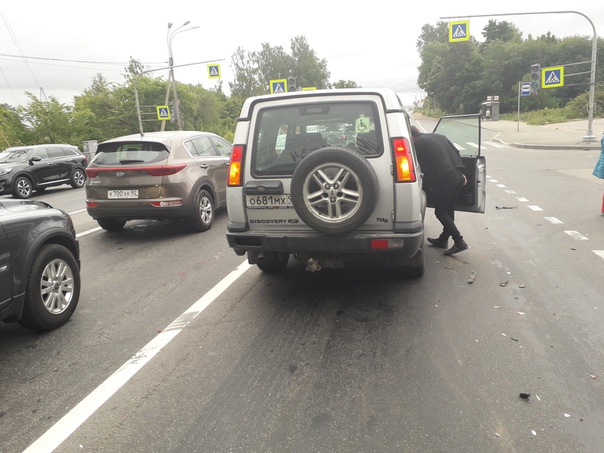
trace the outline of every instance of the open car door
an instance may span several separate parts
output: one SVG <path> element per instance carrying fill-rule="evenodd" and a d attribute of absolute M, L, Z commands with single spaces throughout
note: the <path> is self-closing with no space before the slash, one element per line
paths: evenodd
<path fill-rule="evenodd" d="M 486 198 L 486 162 L 485 157 L 481 156 L 481 118 L 479 114 L 448 116 L 441 117 L 433 132 L 445 135 L 458 149 L 465 167 L 464 173 L 467 179 L 467 183 L 461 190 L 455 207 L 457 211 L 484 213 Z M 428 207 L 434 207 L 434 202 L 430 192 L 426 190 Z"/>

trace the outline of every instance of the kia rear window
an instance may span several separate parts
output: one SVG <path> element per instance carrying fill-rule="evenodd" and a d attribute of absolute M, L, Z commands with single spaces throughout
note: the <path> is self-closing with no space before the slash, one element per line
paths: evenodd
<path fill-rule="evenodd" d="M 321 103 L 265 108 L 259 111 L 252 150 L 252 171 L 255 176 L 270 176 L 291 175 L 299 162 L 311 152 L 326 147 L 344 147 L 355 151 L 369 158 L 382 155 L 384 148 L 381 138 L 378 111 L 375 104 L 371 102 L 335 102 L 333 103 Z"/>
<path fill-rule="evenodd" d="M 162 143 L 152 142 L 111 142 L 109 143 L 103 143 L 99 145 L 92 163 L 99 165 L 118 165 L 141 164 L 153 163 L 165 160 L 169 155 L 169 151 Z"/>

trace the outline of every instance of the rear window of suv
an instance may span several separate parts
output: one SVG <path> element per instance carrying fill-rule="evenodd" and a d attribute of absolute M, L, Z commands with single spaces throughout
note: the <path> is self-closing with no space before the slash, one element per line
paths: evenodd
<path fill-rule="evenodd" d="M 108 143 L 100 144 L 95 155 L 93 163 L 100 165 L 119 165 L 138 164 L 158 162 L 164 160 L 169 156 L 169 152 L 163 143 L 151 142 L 112 142 Z"/>
<path fill-rule="evenodd" d="M 300 161 L 310 153 L 323 147 L 347 147 L 369 158 L 382 155 L 384 148 L 379 131 L 380 127 L 377 106 L 372 102 L 329 102 L 263 108 L 259 110 L 252 149 L 252 173 L 257 176 L 291 175 Z"/>

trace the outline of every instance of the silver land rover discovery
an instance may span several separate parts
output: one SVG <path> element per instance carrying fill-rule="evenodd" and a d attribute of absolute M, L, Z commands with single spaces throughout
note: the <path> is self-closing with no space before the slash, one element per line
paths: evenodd
<path fill-rule="evenodd" d="M 255 264 L 265 273 L 285 270 L 290 256 L 303 262 L 311 273 L 327 267 L 342 267 L 347 263 L 383 264 L 399 267 L 403 277 L 420 277 L 424 271 L 424 219 L 430 196 L 422 189 L 422 177 L 410 134 L 411 119 L 394 90 L 366 88 L 293 92 L 255 97 L 245 100 L 237 125 L 227 184 L 228 244 L 239 255 L 247 254 L 249 264 Z M 484 163 L 477 150 L 463 157 L 469 183 L 464 190 L 473 191 L 464 202 L 467 211 L 484 211 L 483 177 Z M 481 128 L 477 115 L 471 122 Z M 479 135 L 473 140 L 479 143 Z"/>

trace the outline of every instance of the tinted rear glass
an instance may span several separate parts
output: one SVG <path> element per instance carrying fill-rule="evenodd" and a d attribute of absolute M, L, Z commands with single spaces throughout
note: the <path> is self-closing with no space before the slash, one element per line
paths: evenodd
<path fill-rule="evenodd" d="M 357 102 L 320 103 L 270 108 L 265 108 L 259 111 L 252 149 L 252 171 L 256 176 L 291 175 L 300 161 L 311 152 L 324 147 L 348 147 L 368 157 L 374 157 L 382 154 L 384 148 L 381 139 L 378 111 L 375 104 L 368 102 Z"/>
<path fill-rule="evenodd" d="M 162 143 L 150 142 L 112 142 L 110 143 L 103 143 L 99 145 L 92 163 L 100 165 L 124 165 L 133 164 L 152 163 L 164 160 L 169 156 L 169 151 Z"/>

